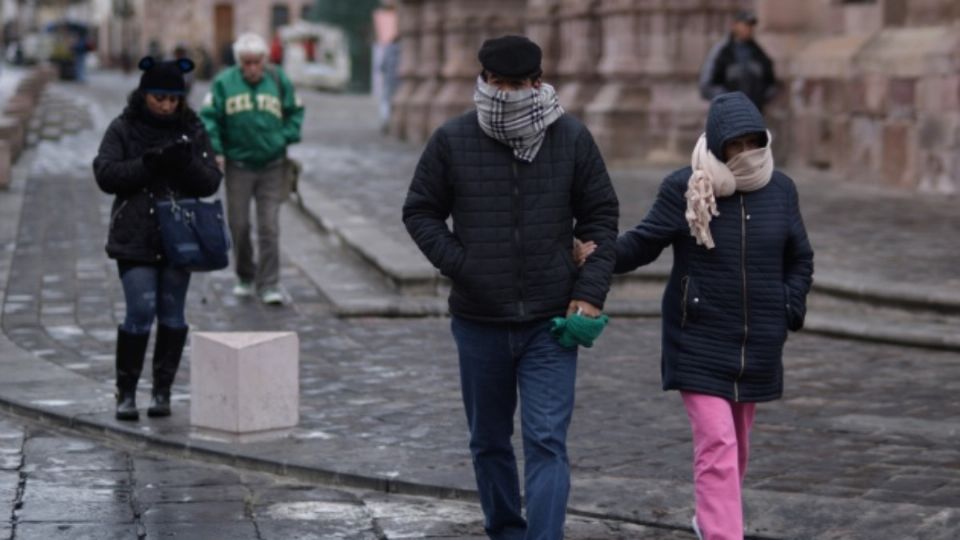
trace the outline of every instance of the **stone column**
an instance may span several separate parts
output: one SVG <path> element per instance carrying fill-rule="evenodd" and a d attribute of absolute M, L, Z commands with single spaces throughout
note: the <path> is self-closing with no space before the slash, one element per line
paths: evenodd
<path fill-rule="evenodd" d="M 559 0 L 558 12 L 558 59 L 554 75 L 558 88 L 560 103 L 571 114 L 581 118 L 585 118 L 585 107 L 595 96 L 601 85 L 597 69 L 601 52 L 600 23 L 596 10 L 597 0 Z M 551 72 L 547 71 L 546 76 L 551 79 Z"/>
<path fill-rule="evenodd" d="M 598 7 L 602 23 L 603 55 L 598 71 L 604 80 L 604 86 L 587 108 L 587 121 L 606 154 L 613 158 L 678 163 L 686 162 L 697 137 L 702 132 L 707 105 L 699 96 L 697 81 L 700 67 L 711 46 L 725 34 L 735 10 L 742 8 L 745 2 L 738 0 L 715 1 L 701 0 L 601 0 Z"/>
<path fill-rule="evenodd" d="M 472 108 L 474 81 L 480 69 L 476 55 L 480 43 L 484 21 L 484 0 L 462 0 L 449 5 L 444 23 L 443 44 L 445 59 L 441 72 L 443 79 L 443 84 L 432 104 L 430 115 L 430 125 L 434 127 L 442 125 L 446 120 Z"/>
<path fill-rule="evenodd" d="M 420 35 L 415 73 L 419 82 L 407 103 L 403 128 L 403 137 L 413 141 L 423 141 L 430 135 L 430 113 L 431 105 L 441 86 L 441 69 L 443 64 L 442 33 L 447 2 L 443 0 L 421 0 Z"/>
<path fill-rule="evenodd" d="M 527 10 L 525 18 L 525 34 L 542 48 L 543 52 L 542 67 L 545 79 L 549 82 L 554 82 L 560 53 L 559 12 L 560 0 L 528 0 Z"/>
<path fill-rule="evenodd" d="M 605 156 L 612 158 L 645 158 L 652 139 L 649 127 L 650 121 L 648 111 L 651 97 L 644 71 L 649 55 L 649 12 L 640 10 L 640 0 L 600 0 L 598 6 L 603 43 L 603 55 L 599 63 L 598 73 L 604 79 L 604 84 L 594 99 L 586 107 L 586 120 Z"/>
<path fill-rule="evenodd" d="M 444 23 L 444 50 L 445 60 L 442 70 L 443 84 L 431 106 L 430 123 L 434 129 L 450 118 L 473 108 L 473 96 L 476 78 L 481 69 L 477 56 L 477 52 L 485 39 L 522 32 L 523 8 L 518 9 L 516 0 L 461 0 L 448 3 Z"/>
<path fill-rule="evenodd" d="M 400 84 L 392 100 L 390 127 L 390 133 L 395 136 L 400 137 L 404 136 L 411 101 L 414 93 L 420 82 L 417 70 L 419 59 L 421 12 L 422 0 L 401 0 L 398 4 L 398 20 L 401 55 L 398 73 Z"/>

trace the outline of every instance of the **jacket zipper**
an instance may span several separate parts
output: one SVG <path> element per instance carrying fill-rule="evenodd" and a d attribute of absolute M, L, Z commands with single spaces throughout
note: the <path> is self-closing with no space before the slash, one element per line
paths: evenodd
<path fill-rule="evenodd" d="M 743 375 L 745 368 L 745 355 L 749 329 L 748 324 L 748 306 L 747 283 L 746 254 L 746 216 L 744 196 L 740 194 L 741 210 L 741 262 L 742 284 L 743 317 L 744 331 L 741 349 L 741 354 L 740 369 L 734 384 L 734 401 L 740 402 L 739 387 L 739 382 Z"/>
<path fill-rule="evenodd" d="M 517 305 L 519 316 L 524 318 L 525 314 L 523 279 L 523 248 L 521 231 L 522 207 L 522 202 L 519 181 L 519 173 L 517 164 L 514 159 L 512 162 L 512 169 L 514 184 L 513 192 L 514 196 L 514 238 L 519 256 L 519 265 L 517 271 L 517 286 L 518 298 Z"/>

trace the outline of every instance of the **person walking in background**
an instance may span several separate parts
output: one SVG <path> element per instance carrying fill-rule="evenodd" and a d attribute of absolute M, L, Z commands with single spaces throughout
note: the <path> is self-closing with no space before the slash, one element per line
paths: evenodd
<path fill-rule="evenodd" d="M 87 56 L 90 51 L 90 44 L 87 38 L 86 31 L 76 31 L 70 48 L 73 55 L 74 63 L 75 80 L 81 83 L 86 82 L 86 68 Z"/>
<path fill-rule="evenodd" d="M 178 369 L 188 331 L 184 309 L 190 273 L 168 265 L 163 256 L 154 205 L 157 199 L 209 196 L 217 192 L 222 175 L 215 161 L 212 147 L 199 119 L 186 103 L 184 75 L 195 67 L 188 58 L 164 63 L 146 56 L 139 63 L 142 74 L 138 88 L 130 94 L 126 109 L 107 129 L 93 164 L 96 181 L 102 191 L 115 196 L 112 207 L 106 251 L 117 263 L 125 297 L 126 315 L 118 330 L 116 350 L 117 420 L 137 420 L 136 389 L 141 372 L 154 319 L 158 321 L 153 360 L 153 387 L 148 416 L 168 416 L 170 412 L 170 390 Z"/>
<path fill-rule="evenodd" d="M 304 109 L 291 82 L 280 68 L 267 63 L 268 48 L 266 42 L 256 34 L 244 34 L 234 43 L 234 53 L 239 65 L 224 70 L 214 81 L 201 109 L 201 116 L 209 134 L 218 161 L 225 170 L 229 226 L 233 241 L 237 280 L 233 292 L 236 296 L 249 297 L 257 293 L 265 304 L 284 304 L 285 296 L 279 285 L 279 214 L 281 205 L 288 198 L 290 187 L 287 175 L 287 146 L 300 141 Z M 257 261 L 254 263 L 254 249 L 251 237 L 250 202 L 255 200 L 257 216 Z"/>
<path fill-rule="evenodd" d="M 780 399 L 783 385 L 782 353 L 788 330 L 798 331 L 804 324 L 806 298 L 812 284 L 813 254 L 801 215 L 796 187 L 790 178 L 775 168 L 770 146 L 771 136 L 759 111 L 744 93 L 719 94 L 711 103 L 705 130 L 693 151 L 691 166 L 675 171 L 664 180 L 651 210 L 639 225 L 617 238 L 615 272 L 624 273 L 653 262 L 667 246 L 673 247 L 673 267 L 662 301 L 662 382 L 664 390 L 679 390 L 693 433 L 696 510 L 692 526 L 702 540 L 743 539 L 741 488 L 748 464 L 750 434 L 756 403 Z M 580 262 L 594 247 L 586 241 L 575 258 Z"/>
<path fill-rule="evenodd" d="M 476 109 L 450 120 L 433 134 L 417 165 L 403 208 L 403 223 L 421 251 L 453 283 L 449 300 L 452 333 L 458 349 L 462 395 L 470 433 L 470 448 L 488 536 L 500 540 L 561 540 L 570 485 L 566 438 L 573 411 L 578 348 L 562 346 L 551 333 L 551 318 L 576 313 L 598 318 L 611 282 L 619 205 L 600 152 L 586 126 L 563 112 L 553 87 L 541 81 L 541 48 L 523 36 L 506 36 L 484 42 L 478 54 L 483 69 L 474 89 Z M 525 471 L 526 518 L 522 515 L 520 487 L 512 439 L 519 390 Z M 580 269 L 574 265 L 571 247 L 575 235 L 596 245 L 596 252 Z M 453 231 L 445 221 L 452 216 Z"/>
<path fill-rule="evenodd" d="M 381 131 L 386 132 L 389 125 L 392 98 L 399 83 L 397 75 L 399 64 L 400 48 L 398 34 L 398 23 L 396 9 L 394 0 L 382 0 L 380 7 L 373 11 L 373 24 L 375 32 L 375 42 L 373 46 L 372 80 L 373 94 L 377 100 L 381 126 Z"/>
<path fill-rule="evenodd" d="M 710 100 L 723 93 L 735 91 L 743 92 L 761 112 L 774 97 L 777 89 L 773 63 L 753 37 L 757 21 L 755 14 L 750 11 L 742 11 L 736 14 L 729 36 L 711 49 L 701 69 L 699 80 L 700 91 L 703 99 Z"/>

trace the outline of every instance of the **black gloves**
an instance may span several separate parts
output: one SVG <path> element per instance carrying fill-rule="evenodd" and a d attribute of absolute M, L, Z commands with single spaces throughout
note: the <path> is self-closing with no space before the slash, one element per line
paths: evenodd
<path fill-rule="evenodd" d="M 144 166 L 151 171 L 166 175 L 179 173 L 183 171 L 189 166 L 193 159 L 193 144 L 187 136 L 184 135 L 174 141 L 163 146 L 149 149 L 144 154 L 142 158 Z"/>

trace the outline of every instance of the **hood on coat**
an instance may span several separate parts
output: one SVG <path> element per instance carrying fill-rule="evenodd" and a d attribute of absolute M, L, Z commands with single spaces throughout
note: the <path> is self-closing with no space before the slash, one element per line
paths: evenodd
<path fill-rule="evenodd" d="M 761 133 L 764 137 L 764 144 L 767 144 L 766 137 L 767 128 L 762 115 L 754 104 L 744 93 L 737 91 L 718 95 L 711 101 L 706 124 L 706 134 L 708 150 L 719 160 L 724 161 L 723 147 L 727 141 L 749 133 Z"/>

